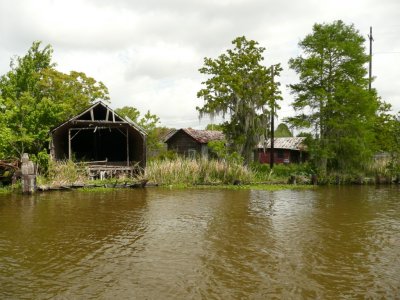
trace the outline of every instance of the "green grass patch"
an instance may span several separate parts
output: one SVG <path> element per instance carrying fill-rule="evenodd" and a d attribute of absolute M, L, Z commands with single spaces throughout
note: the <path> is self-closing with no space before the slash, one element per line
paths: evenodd
<path fill-rule="evenodd" d="M 12 186 L 7 186 L 3 187 L 0 187 L 0 194 L 8 194 L 14 192 L 14 190 L 10 187 Z"/>

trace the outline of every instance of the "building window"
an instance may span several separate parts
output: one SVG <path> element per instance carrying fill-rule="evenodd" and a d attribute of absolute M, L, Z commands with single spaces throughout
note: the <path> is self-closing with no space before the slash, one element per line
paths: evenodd
<path fill-rule="evenodd" d="M 195 159 L 196 157 L 196 150 L 194 149 L 189 149 L 188 152 L 188 157 L 192 159 Z"/>
<path fill-rule="evenodd" d="M 283 149 L 278 149 L 277 154 L 278 159 L 284 159 L 285 156 L 283 155 L 285 154 Z"/>

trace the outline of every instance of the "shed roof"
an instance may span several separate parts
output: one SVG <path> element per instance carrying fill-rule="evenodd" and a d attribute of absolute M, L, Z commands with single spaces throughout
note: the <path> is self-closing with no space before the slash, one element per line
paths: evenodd
<path fill-rule="evenodd" d="M 146 135 L 146 132 L 137 124 L 127 117 L 126 118 L 120 117 L 117 113 L 102 102 L 98 101 L 80 113 L 52 129 L 50 132 L 52 133 L 61 127 L 69 123 L 76 122 L 86 123 L 105 124 L 111 125 L 114 124 L 128 124 L 132 127 L 139 131 L 142 135 Z"/>
<path fill-rule="evenodd" d="M 299 150 L 303 151 L 307 148 L 305 144 L 304 143 L 306 138 L 304 137 L 280 137 L 278 138 L 274 138 L 274 148 L 279 149 Z M 264 143 L 260 142 L 257 147 L 258 149 L 265 148 L 271 148 L 271 140 L 267 138 Z"/>
<path fill-rule="evenodd" d="M 167 142 L 174 136 L 179 132 L 182 131 L 189 135 L 190 136 L 199 143 L 204 144 L 205 144 L 211 141 L 222 140 L 226 137 L 224 135 L 221 131 L 209 130 L 198 130 L 190 128 L 181 128 L 183 129 L 175 130 L 171 130 L 165 137 L 163 142 Z"/>

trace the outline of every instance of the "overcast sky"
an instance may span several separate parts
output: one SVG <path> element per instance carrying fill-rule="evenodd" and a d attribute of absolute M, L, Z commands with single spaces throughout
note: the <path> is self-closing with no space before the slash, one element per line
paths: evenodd
<path fill-rule="evenodd" d="M 103 83 L 108 87 L 111 99 L 110 107 L 134 106 L 144 113 L 148 110 L 160 117 L 162 125 L 176 128 L 185 127 L 204 128 L 208 120 L 199 121 L 195 107 L 203 105 L 203 100 L 195 97 L 204 79 L 198 71 L 205 57 L 215 58 L 229 48 L 233 39 L 242 35 L 259 42 L 260 46 L 266 47 L 264 65 L 281 63 L 284 69 L 280 76 L 281 87 L 284 98 L 282 109 L 278 112 L 281 118 L 293 114 L 290 104 L 293 99 L 286 86 L 297 81 L 297 75 L 287 67 L 288 60 L 299 54 L 298 42 L 311 32 L 314 23 L 325 23 L 340 19 L 348 24 L 352 24 L 368 39 L 369 27 L 373 26 L 373 75 L 377 78 L 373 84 L 382 98 L 393 105 L 393 110 L 397 112 L 400 108 L 400 1 L 396 0 L 278 0 L 97 0 L 0 0 L 0 75 L 9 71 L 10 58 L 15 55 L 24 56 L 34 40 L 52 45 L 54 52 L 53 58 L 58 70 L 68 72 L 72 70 L 81 71 Z"/>

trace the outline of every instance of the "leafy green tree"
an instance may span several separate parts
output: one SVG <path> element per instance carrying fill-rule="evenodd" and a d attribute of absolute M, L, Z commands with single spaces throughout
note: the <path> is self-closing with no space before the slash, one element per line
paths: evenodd
<path fill-rule="evenodd" d="M 61 114 L 57 117 L 62 121 L 70 118 L 78 112 L 82 111 L 94 102 L 100 100 L 107 102 L 110 100 L 107 87 L 102 82 L 98 82 L 93 78 L 88 76 L 82 72 L 72 71 L 68 74 L 62 73 L 52 68 L 50 69 L 46 69 L 41 72 L 41 79 L 38 84 L 39 92 L 40 90 L 39 98 L 43 99 L 47 99 L 56 104 Z"/>
<path fill-rule="evenodd" d="M 207 130 L 222 131 L 223 131 L 223 124 L 207 124 L 206 128 L 204 129 Z"/>
<path fill-rule="evenodd" d="M 11 70 L 0 77 L 0 105 L 3 112 L 0 124 L 0 155 L 10 157 L 19 157 L 25 152 L 36 155 L 47 148 L 47 143 L 49 138 L 48 133 L 50 129 L 82 110 L 96 100 L 109 100 L 107 88 L 100 82 L 96 82 L 93 78 L 87 77 L 84 73 L 74 72 L 67 74 L 62 73 L 55 70 L 55 63 L 52 63 L 53 48 L 49 45 L 41 48 L 41 42 L 34 42 L 26 55 L 21 57 L 17 57 L 11 60 Z"/>
<path fill-rule="evenodd" d="M 370 159 L 373 148 L 373 129 L 374 121 L 379 105 L 375 91 L 368 92 L 368 83 L 366 65 L 370 57 L 365 54 L 364 37 L 351 25 L 347 25 L 340 21 L 336 21 L 330 24 L 314 24 L 312 33 L 306 36 L 299 44 L 302 51 L 301 55 L 289 61 L 290 68 L 296 71 L 300 78 L 298 83 L 290 85 L 291 91 L 295 98 L 292 105 L 297 113 L 295 117 L 289 118 L 290 123 L 299 128 L 309 128 L 314 130 L 315 141 L 310 148 L 311 156 L 321 172 L 333 170 L 341 170 L 345 171 L 362 169 L 364 163 Z"/>
<path fill-rule="evenodd" d="M 274 136 L 277 137 L 291 137 L 293 136 L 288 126 L 284 123 L 280 123 L 276 129 L 274 133 Z"/>
<path fill-rule="evenodd" d="M 127 106 L 123 106 L 125 107 L 115 109 L 115 112 L 121 116 L 126 117 L 127 117 L 139 125 L 140 119 L 140 114 L 139 110 L 134 107 Z"/>
<path fill-rule="evenodd" d="M 151 114 L 149 110 L 143 117 L 140 113 L 135 107 L 124 106 L 115 110 L 119 115 L 126 117 L 126 116 L 140 126 L 146 131 L 147 135 L 147 153 L 150 157 L 154 156 L 158 153 L 164 148 L 164 144 L 161 140 L 161 135 L 167 131 L 162 128 L 158 127 L 160 121 L 159 117 L 154 114 Z"/>
<path fill-rule="evenodd" d="M 380 112 L 377 116 L 374 126 L 375 140 L 375 148 L 376 152 L 386 152 L 390 154 L 392 160 L 397 161 L 400 159 L 400 114 L 394 116 L 391 112 L 391 105 L 386 103 L 380 103 L 381 105 Z"/>
<path fill-rule="evenodd" d="M 251 162 L 254 148 L 262 136 L 265 136 L 270 122 L 271 107 L 279 108 L 277 101 L 281 99 L 278 82 L 272 80 L 271 69 L 262 65 L 264 48 L 258 46 L 258 43 L 252 40 L 248 40 L 243 36 L 235 39 L 232 43 L 234 47 L 215 59 L 205 58 L 203 67 L 199 69 L 200 73 L 208 76 L 207 80 L 203 82 L 204 88 L 199 91 L 197 97 L 205 99 L 204 107 L 197 107 L 201 117 L 206 114 L 212 117 L 216 115 L 229 116 L 229 121 L 223 122 L 223 130 L 231 148 L 232 152 L 237 152 L 244 158 L 246 165 Z M 281 70 L 280 65 L 274 65 L 274 76 L 279 76 Z"/>

